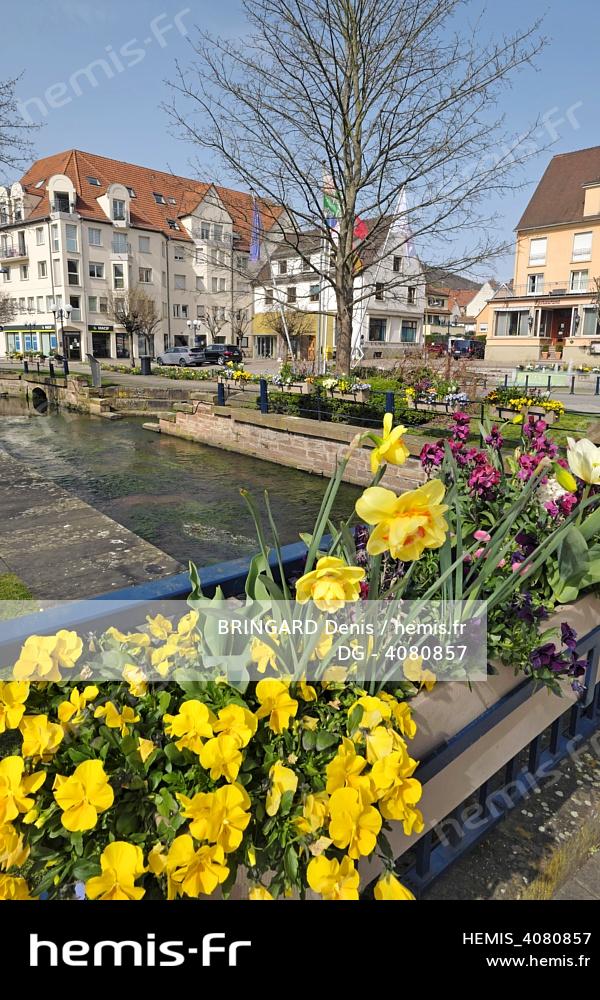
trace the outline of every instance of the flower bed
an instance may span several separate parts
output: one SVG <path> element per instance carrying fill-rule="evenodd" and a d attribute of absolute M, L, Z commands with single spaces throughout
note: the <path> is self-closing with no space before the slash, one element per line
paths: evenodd
<path fill-rule="evenodd" d="M 503 387 L 492 390 L 486 398 L 486 402 L 491 403 L 491 414 L 502 420 L 514 420 L 516 416 L 525 420 L 530 414 L 544 419 L 547 423 L 551 423 L 560 418 L 565 412 L 565 406 L 561 401 L 550 399 L 549 393 L 537 392 L 530 392 L 526 395 L 521 394 L 518 389 Z"/>

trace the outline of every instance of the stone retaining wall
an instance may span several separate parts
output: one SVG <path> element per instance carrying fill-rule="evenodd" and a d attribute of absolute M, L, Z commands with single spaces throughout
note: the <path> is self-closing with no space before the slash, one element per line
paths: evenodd
<path fill-rule="evenodd" d="M 364 428 L 341 424 L 326 423 L 292 416 L 276 414 L 261 414 L 257 411 L 246 411 L 199 402 L 194 405 L 194 412 L 176 412 L 160 419 L 159 430 L 164 433 L 328 477 L 334 473 L 337 460 L 345 454 L 348 446 L 357 433 L 364 433 Z M 403 467 L 388 466 L 383 479 L 384 486 L 397 490 L 414 488 L 424 481 L 424 475 L 416 457 L 410 457 Z M 365 486 L 371 481 L 370 460 L 370 447 L 361 447 L 354 452 L 345 472 L 344 481 Z M 415 437 L 406 440 L 412 456 L 418 455 L 424 440 Z"/>

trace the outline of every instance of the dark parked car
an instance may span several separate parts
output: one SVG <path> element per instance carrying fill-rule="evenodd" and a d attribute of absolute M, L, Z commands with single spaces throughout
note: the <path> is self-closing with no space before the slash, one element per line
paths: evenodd
<path fill-rule="evenodd" d="M 228 344 L 210 344 L 205 347 L 203 352 L 205 362 L 212 363 L 216 363 L 223 366 L 229 362 L 241 362 L 243 359 L 242 351 L 236 345 Z"/>
<path fill-rule="evenodd" d="M 485 344 L 481 341 L 466 338 L 453 341 L 451 352 L 454 359 L 467 358 L 483 358 L 485 354 Z"/>

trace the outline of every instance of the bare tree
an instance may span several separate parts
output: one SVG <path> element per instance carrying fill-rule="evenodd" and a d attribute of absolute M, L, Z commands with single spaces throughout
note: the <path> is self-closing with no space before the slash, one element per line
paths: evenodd
<path fill-rule="evenodd" d="M 155 299 L 139 286 L 138 284 L 127 289 L 110 292 L 108 307 L 110 317 L 117 323 L 123 327 L 129 336 L 131 366 L 134 367 L 134 344 L 136 335 L 146 339 L 146 351 L 148 347 L 148 341 L 161 320 Z"/>
<path fill-rule="evenodd" d="M 32 155 L 31 135 L 39 126 L 34 123 L 26 122 L 20 112 L 15 92 L 20 77 L 0 80 L 0 168 L 4 170 L 11 170 L 22 165 Z"/>
<path fill-rule="evenodd" d="M 373 265 L 391 254 L 411 254 L 410 237 L 418 242 L 419 257 L 447 270 L 468 270 L 507 250 L 506 242 L 496 237 L 487 205 L 490 196 L 514 187 L 513 168 L 541 150 L 529 140 L 538 124 L 534 123 L 526 135 L 508 136 L 497 108 L 501 93 L 516 71 L 530 63 L 544 41 L 538 38 L 538 23 L 487 42 L 480 26 L 457 17 L 470 0 L 242 0 L 249 24 L 239 43 L 213 37 L 199 29 L 193 44 L 197 58 L 188 66 L 178 66 L 169 110 L 178 135 L 213 153 L 230 178 L 268 200 L 293 209 L 297 231 L 286 236 L 303 256 L 299 235 L 302 228 L 318 229 L 326 251 L 318 274 L 334 288 L 338 316 L 337 365 L 347 372 L 351 355 L 353 308 L 375 292 L 368 280 L 356 287 L 357 259 Z M 357 215 L 369 221 L 368 233 L 361 238 L 354 236 Z M 401 273 L 385 278 L 389 287 L 407 282 Z M 328 225 L 332 215 L 338 216 L 335 230 Z M 402 196 L 408 192 L 410 215 Z M 328 199 L 323 198 L 325 174 Z"/>
<path fill-rule="evenodd" d="M 221 329 L 226 325 L 227 319 L 224 311 L 220 312 L 218 307 L 214 307 L 211 309 L 207 309 L 204 321 L 209 331 L 213 344 L 215 340 L 215 337 L 219 334 Z"/>
<path fill-rule="evenodd" d="M 0 325 L 10 321 L 14 318 L 15 314 L 14 300 L 4 293 L 0 292 Z"/>
<path fill-rule="evenodd" d="M 314 325 L 318 318 L 318 314 L 298 309 L 277 309 L 263 314 L 261 318 L 263 327 L 277 335 L 279 341 L 285 343 L 287 352 L 287 336 L 288 334 L 293 345 L 294 340 L 299 347 L 300 338 L 312 336 L 314 332 Z"/>

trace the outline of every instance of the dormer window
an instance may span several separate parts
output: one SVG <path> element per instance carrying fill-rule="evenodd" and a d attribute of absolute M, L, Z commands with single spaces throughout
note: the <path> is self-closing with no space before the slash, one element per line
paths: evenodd
<path fill-rule="evenodd" d="M 176 205 L 177 203 L 176 199 L 173 197 L 168 197 L 168 199 L 167 200 L 170 205 Z"/>
<path fill-rule="evenodd" d="M 55 192 L 54 197 L 54 210 L 58 212 L 70 213 L 70 203 L 69 194 L 65 192 Z"/>
<path fill-rule="evenodd" d="M 126 221 L 126 204 L 124 200 L 118 199 L 113 199 L 112 203 L 113 213 L 113 221 Z"/>
<path fill-rule="evenodd" d="M 153 192 L 153 196 L 157 204 L 161 204 L 162 205 L 166 204 L 165 198 L 164 197 L 161 193 Z"/>
<path fill-rule="evenodd" d="M 137 198 L 136 193 L 134 188 L 132 187 L 127 187 L 127 190 L 130 198 Z"/>
<path fill-rule="evenodd" d="M 100 180 L 96 177 L 92 176 L 87 176 L 87 180 L 90 185 L 99 187 L 102 185 L 101 184 Z"/>
<path fill-rule="evenodd" d="M 174 230 L 179 230 L 179 226 L 176 220 L 172 219 L 167 219 L 167 222 L 170 228 Z"/>

